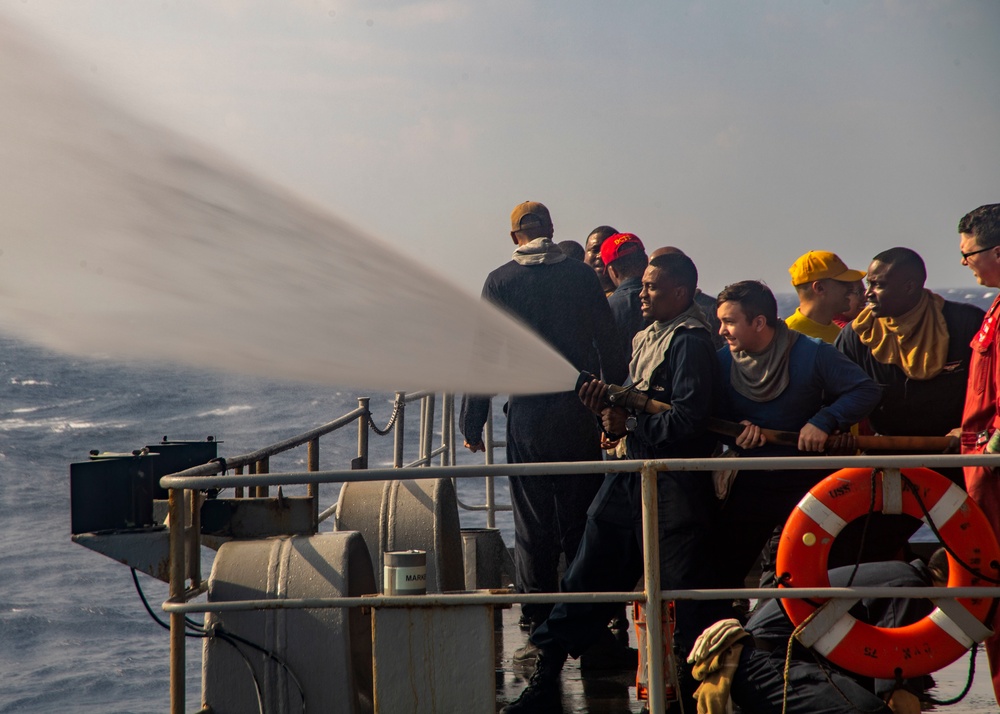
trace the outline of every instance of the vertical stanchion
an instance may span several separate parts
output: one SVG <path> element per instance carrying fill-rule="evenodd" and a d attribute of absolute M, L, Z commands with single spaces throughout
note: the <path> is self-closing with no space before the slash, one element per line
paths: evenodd
<path fill-rule="evenodd" d="M 360 468 L 367 469 L 368 465 L 369 437 L 369 427 L 370 411 L 369 407 L 370 397 L 358 397 L 358 406 L 363 409 L 364 413 L 359 417 L 358 424 L 358 448 L 357 455 L 360 461 Z"/>
<path fill-rule="evenodd" d="M 403 462 L 404 431 L 405 419 L 405 392 L 395 392 L 395 400 L 394 407 L 397 411 L 394 438 L 394 468 L 403 468 Z"/>
<path fill-rule="evenodd" d="M 447 436 L 448 442 L 448 465 L 457 465 L 457 445 L 455 437 L 456 432 L 455 427 L 456 416 L 455 409 L 455 394 L 448 394 L 446 398 L 449 408 L 449 414 L 444 432 Z"/>
<path fill-rule="evenodd" d="M 430 455 L 433 450 L 433 439 L 434 419 L 436 407 L 436 394 L 431 391 L 423 400 L 425 412 L 426 412 L 423 424 L 422 436 L 421 457 L 427 459 L 425 466 L 432 466 Z"/>
<path fill-rule="evenodd" d="M 269 457 L 265 457 L 257 462 L 256 467 L 256 474 L 265 474 L 269 473 Z M 269 497 L 269 486 L 257 486 L 257 497 Z"/>
<path fill-rule="evenodd" d="M 657 472 L 648 461 L 642 466 L 641 476 L 643 524 L 644 583 L 646 602 L 647 641 L 647 657 L 649 692 L 648 704 L 650 714 L 663 714 L 665 710 L 664 665 L 662 618 L 662 594 L 660 574 L 657 487 Z"/>
<path fill-rule="evenodd" d="M 200 509 L 203 502 L 202 492 L 192 490 L 190 502 L 191 507 L 190 516 L 191 525 L 186 538 L 186 556 L 187 560 L 186 575 L 190 580 L 192 588 L 198 588 L 201 584 L 200 522 Z"/>
<path fill-rule="evenodd" d="M 309 441 L 307 445 L 307 470 L 311 472 L 319 471 L 319 441 L 318 437 Z M 313 520 L 313 530 L 318 532 L 319 514 L 319 484 L 312 482 L 307 486 L 307 494 L 312 501 Z"/>
<path fill-rule="evenodd" d="M 495 494 L 494 477 L 487 475 L 485 486 L 485 498 L 487 510 L 487 528 L 496 528 L 495 515 L 496 511 L 495 502 Z M 492 407 L 492 403 L 487 416 L 484 434 L 485 458 L 485 464 L 490 465 L 494 463 L 493 455 L 494 443 L 494 429 Z"/>
<path fill-rule="evenodd" d="M 181 602 L 184 594 L 185 550 L 185 530 L 184 491 L 180 489 L 170 489 L 168 494 L 169 532 L 169 596 L 172 601 Z M 183 613 L 170 613 L 170 686 L 171 714 L 184 714 L 185 706 L 185 625 Z"/>

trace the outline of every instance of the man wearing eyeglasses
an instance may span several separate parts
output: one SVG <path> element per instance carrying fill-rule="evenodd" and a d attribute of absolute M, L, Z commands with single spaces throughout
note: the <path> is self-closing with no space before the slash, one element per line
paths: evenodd
<path fill-rule="evenodd" d="M 1000 453 L 1000 365 L 998 361 L 996 332 L 1000 315 L 1000 295 L 989 308 L 978 332 L 972 341 L 972 354 L 961 431 L 962 453 Z M 1000 203 L 981 206 L 965 215 L 958 224 L 962 263 L 970 268 L 980 285 L 1000 289 Z M 964 470 L 967 491 L 986 514 L 995 531 L 1000 531 L 1000 470 L 986 467 L 968 466 Z M 1000 704 L 1000 635 L 995 635 L 985 641 L 995 693 Z M 991 625 L 995 633 L 1000 631 L 1000 616 Z"/>

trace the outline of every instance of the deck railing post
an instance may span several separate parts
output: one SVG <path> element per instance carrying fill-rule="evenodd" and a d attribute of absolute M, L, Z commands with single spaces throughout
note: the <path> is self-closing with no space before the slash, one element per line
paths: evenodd
<path fill-rule="evenodd" d="M 256 467 L 256 474 L 264 474 L 269 473 L 269 457 L 265 457 L 257 462 Z M 269 486 L 258 486 L 256 494 L 257 497 L 269 497 Z"/>
<path fill-rule="evenodd" d="M 444 396 L 448 409 L 447 419 L 442 415 L 443 426 L 442 431 L 442 438 L 447 440 L 447 463 L 444 462 L 444 454 L 442 454 L 442 465 L 455 465 L 457 462 L 457 446 L 455 438 L 455 422 L 456 418 L 455 411 L 455 394 L 448 394 Z"/>
<path fill-rule="evenodd" d="M 422 401 L 424 416 L 421 426 L 421 458 L 426 460 L 423 465 L 428 467 L 432 465 L 430 455 L 433 450 L 433 439 L 434 419 L 436 407 L 436 394 L 432 392 L 424 397 Z"/>
<path fill-rule="evenodd" d="M 184 595 L 185 571 L 185 530 L 184 489 L 170 489 L 168 494 L 169 534 L 169 598 L 176 602 L 182 601 Z M 184 714 L 185 706 L 185 622 L 183 613 L 171 613 L 169 618 L 170 630 L 170 686 L 171 714 Z"/>
<path fill-rule="evenodd" d="M 657 484 L 657 470 L 648 462 L 642 466 L 641 477 L 643 519 L 643 546 L 647 633 L 648 701 L 650 714 L 663 714 L 665 706 L 663 636 L 662 623 L 662 590 L 660 573 Z"/>
<path fill-rule="evenodd" d="M 311 472 L 319 471 L 319 438 L 308 441 L 307 448 L 307 470 Z M 312 499 L 313 513 L 313 527 L 314 531 L 318 532 L 319 519 L 319 484 L 310 481 L 307 487 L 307 495 Z"/>
<path fill-rule="evenodd" d="M 487 528 L 496 528 L 496 519 L 495 515 L 496 511 L 494 477 L 488 475 L 485 479 L 485 500 L 487 520 Z M 493 451 L 495 447 L 494 444 L 494 427 L 492 403 L 487 415 L 487 420 L 484 431 L 485 462 L 488 466 L 494 463 Z"/>
<path fill-rule="evenodd" d="M 358 448 L 357 455 L 360 460 L 360 466 L 363 470 L 368 468 L 369 442 L 370 397 L 358 397 L 358 406 L 365 411 L 358 419 Z"/>
<path fill-rule="evenodd" d="M 405 419 L 405 392 L 399 391 L 395 393 L 394 409 L 396 412 L 396 417 L 394 439 L 394 468 L 403 468 L 403 462 L 404 433 Z"/>

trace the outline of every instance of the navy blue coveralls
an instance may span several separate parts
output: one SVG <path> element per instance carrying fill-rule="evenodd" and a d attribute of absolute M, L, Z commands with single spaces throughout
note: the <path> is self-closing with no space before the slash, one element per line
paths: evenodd
<path fill-rule="evenodd" d="M 648 394 L 656 400 L 671 403 L 672 410 L 659 414 L 637 414 L 637 428 L 627 437 L 628 459 L 673 458 L 695 458 L 711 456 L 716 438 L 705 431 L 704 421 L 711 413 L 720 388 L 713 345 L 708 330 L 679 328 L 660 367 L 655 372 Z M 641 490 L 639 474 L 608 474 L 589 510 L 581 548 L 561 583 L 564 592 L 632 590 L 642 575 Z M 670 471 L 658 476 L 659 547 L 662 589 L 707 587 L 711 583 L 707 542 L 716 507 L 710 473 Z M 559 603 L 530 639 L 539 648 L 561 648 L 576 658 L 600 638 L 617 606 L 613 603 Z M 703 629 L 728 613 L 728 607 L 720 608 L 717 602 L 677 602 L 676 644 L 685 654 Z"/>
<path fill-rule="evenodd" d="M 483 297 L 519 318 L 560 352 L 577 369 L 603 375 L 608 382 L 621 383 L 627 375 L 627 365 L 607 301 L 593 270 L 579 261 L 565 260 L 554 264 L 522 265 L 512 261 L 490 273 L 483 288 Z M 515 531 L 515 563 L 517 592 L 557 592 L 558 584 L 557 568 L 561 551 L 569 564 L 575 556 L 583 532 L 588 508 L 603 479 L 598 473 L 550 476 L 509 476 Z M 537 395 L 512 395 L 506 406 L 506 454 L 508 463 L 601 461 L 600 432 L 592 413 L 581 402 L 574 391 Z M 468 443 L 480 441 L 490 405 L 489 396 L 466 395 L 461 403 L 460 428 Z M 522 606 L 523 616 L 537 625 L 548 615 L 552 605 L 527 603 Z"/>
<path fill-rule="evenodd" d="M 795 644 L 793 648 L 789 674 L 787 714 L 848 714 L 890 712 L 883 699 L 898 687 L 893 680 L 875 680 L 840 669 L 821 656 Z M 745 714 L 781 714 L 787 641 L 795 629 L 777 600 L 768 600 L 751 617 L 745 628 L 754 639 L 744 639 L 739 666 L 732 682 L 731 696 Z M 883 598 L 860 600 L 849 612 L 860 621 L 876 626 L 891 628 L 911 624 L 926 616 L 934 607 L 924 599 Z M 920 560 L 910 564 L 900 561 L 861 564 L 852 585 L 900 587 L 931 585 L 930 573 Z M 927 676 L 902 681 L 902 687 L 919 697 L 933 682 Z M 847 586 L 853 565 L 830 570 L 831 586 Z"/>

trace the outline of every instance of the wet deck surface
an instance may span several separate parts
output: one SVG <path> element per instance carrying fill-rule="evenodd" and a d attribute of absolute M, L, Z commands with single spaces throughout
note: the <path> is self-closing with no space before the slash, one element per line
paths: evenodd
<path fill-rule="evenodd" d="M 582 675 L 578 660 L 568 659 L 562 674 L 562 694 L 563 712 L 584 712 L 594 714 L 631 714 L 642 710 L 643 702 L 636 701 L 635 672 L 607 672 L 593 673 L 588 671 L 586 677 Z M 496 645 L 498 656 L 496 675 L 497 689 L 497 710 L 516 698 L 527 684 L 531 671 L 515 666 L 512 660 L 514 651 L 526 644 L 528 635 L 518 627 L 519 607 L 503 610 L 503 628 L 495 631 Z M 635 637 L 633 632 L 630 636 L 630 645 L 635 647 Z"/>
<path fill-rule="evenodd" d="M 562 680 L 562 703 L 564 713 L 615 714 L 632 714 L 642 711 L 643 703 L 636 700 L 635 672 L 606 672 L 581 674 L 578 661 L 569 659 L 563 671 Z M 527 642 L 527 633 L 520 630 L 517 624 L 519 607 L 503 610 L 503 627 L 495 632 L 497 654 L 496 676 L 497 710 L 516 698 L 526 685 L 530 672 L 515 666 L 512 661 L 514 651 Z M 951 714 L 980 714 L 1000 711 L 993 695 L 985 652 L 980 648 L 976 658 L 975 674 L 971 690 L 961 702 L 948 706 L 925 706 L 925 710 Z M 969 671 L 969 656 L 965 655 L 959 660 L 933 675 L 937 685 L 930 693 L 935 699 L 944 700 L 958 696 L 965 686 Z M 634 631 L 630 637 L 630 645 L 635 646 Z M 670 711 L 680 711 L 676 707 Z"/>

